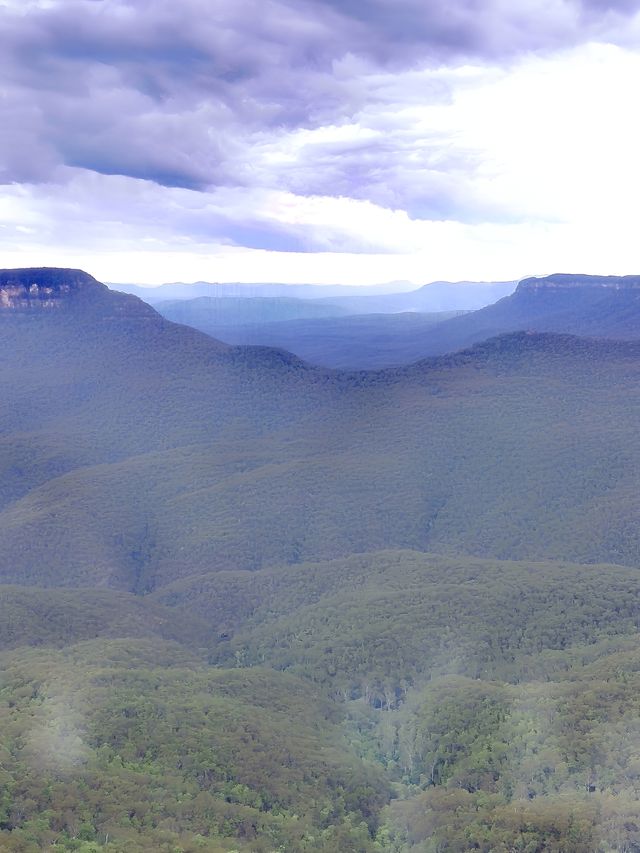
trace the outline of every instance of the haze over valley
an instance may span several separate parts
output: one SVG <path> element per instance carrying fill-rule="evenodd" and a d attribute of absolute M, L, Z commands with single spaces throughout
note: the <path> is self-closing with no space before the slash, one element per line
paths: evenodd
<path fill-rule="evenodd" d="M 557 274 L 502 283 L 434 282 L 416 290 L 398 293 L 319 296 L 323 289 L 301 291 L 316 294 L 308 298 L 266 295 L 287 292 L 287 286 L 230 285 L 228 292 L 223 285 L 197 285 L 168 285 L 157 288 L 139 288 L 135 291 L 168 319 L 193 327 L 231 344 L 262 345 L 286 349 L 315 365 L 337 368 L 367 369 L 397 366 L 460 349 L 493 336 L 514 331 L 553 331 L 594 337 L 631 340 L 640 336 L 640 278 L 632 276 L 621 277 Z M 164 287 L 171 287 L 172 301 L 161 298 Z M 211 294 L 189 298 L 193 290 Z"/>

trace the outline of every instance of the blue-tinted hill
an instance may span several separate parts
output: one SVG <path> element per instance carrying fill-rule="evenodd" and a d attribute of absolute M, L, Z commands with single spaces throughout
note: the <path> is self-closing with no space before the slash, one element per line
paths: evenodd
<path fill-rule="evenodd" d="M 479 310 L 443 323 L 425 341 L 424 355 L 438 354 L 463 348 L 483 339 L 506 332 L 525 330 L 630 340 L 640 338 L 640 276 L 602 276 L 557 274 L 542 278 L 528 278 L 520 282 L 515 293 Z"/>
<path fill-rule="evenodd" d="M 313 368 L 286 352 L 261 347 L 229 347 L 186 327 L 170 323 L 135 298 L 110 292 L 86 277 L 74 308 L 2 309 L 0 347 L 2 459 L 0 533 L 3 580 L 55 586 L 102 585 L 143 592 L 181 576 L 206 570 L 249 569 L 389 547 L 462 552 L 498 557 L 555 558 L 635 563 L 640 554 L 635 528 L 628 526 L 638 456 L 634 400 L 640 386 L 640 345 L 589 341 L 569 336 L 525 334 L 505 335 L 462 353 L 387 371 L 346 373 Z M 50 279 L 32 271 L 24 281 L 49 286 Z M 85 297 L 92 307 L 79 310 Z"/>

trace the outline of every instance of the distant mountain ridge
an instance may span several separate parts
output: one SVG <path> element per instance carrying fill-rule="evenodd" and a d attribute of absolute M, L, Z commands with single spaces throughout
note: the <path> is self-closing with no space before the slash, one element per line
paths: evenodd
<path fill-rule="evenodd" d="M 163 316 L 173 321 L 189 325 L 216 336 L 216 328 L 220 326 L 237 326 L 249 323 L 269 323 L 282 321 L 340 316 L 345 313 L 340 307 L 323 301 L 288 297 L 237 297 L 225 296 L 219 297 L 201 296 L 193 299 L 156 302 L 154 306 Z"/>
<path fill-rule="evenodd" d="M 501 292 L 502 286 L 472 284 L 460 285 L 431 284 L 411 293 L 379 296 L 356 296 L 333 300 L 331 311 L 340 305 L 346 314 L 340 317 L 228 324 L 200 314 L 192 302 L 181 303 L 169 318 L 184 322 L 231 344 L 262 345 L 285 348 L 313 364 L 345 369 L 375 369 L 398 365 L 467 348 L 485 339 L 512 332 L 534 331 L 628 340 L 640 338 L 640 276 L 598 276 L 579 274 L 555 274 L 541 278 L 531 277 L 522 280 L 515 290 L 492 304 L 469 311 L 429 313 L 424 306 L 448 303 L 470 304 L 464 293 L 475 293 L 480 301 L 491 292 Z M 369 314 L 373 306 L 390 313 Z M 314 300 L 310 305 L 330 304 L 329 300 Z M 356 315 L 348 312 L 359 308 L 365 313 Z M 404 304 L 405 313 L 395 311 Z"/>
<path fill-rule="evenodd" d="M 260 568 L 389 547 L 492 556 L 638 563 L 640 544 L 628 518 L 635 502 L 635 471 L 640 469 L 636 416 L 640 369 L 640 343 L 596 341 L 555 334 L 506 334 L 464 352 L 385 371 L 340 372 L 311 367 L 289 353 L 265 347 L 233 347 L 166 320 L 141 301 L 88 284 L 100 306 L 69 312 L 0 311 L 0 523 L 0 577 L 6 582 L 61 586 L 104 586 L 144 594 L 178 578 L 201 572 Z M 29 285 L 48 282 L 31 272 Z"/>
<path fill-rule="evenodd" d="M 504 333 L 525 330 L 628 340 L 640 338 L 640 276 L 598 276 L 577 274 L 555 274 L 545 277 L 523 279 L 513 294 L 475 312 L 444 322 L 437 327 L 425 342 L 425 355 L 437 355 L 465 348 L 481 340 Z"/>
<path fill-rule="evenodd" d="M 497 282 L 469 281 L 450 282 L 438 281 L 429 283 L 409 292 L 367 296 L 356 293 L 333 301 L 349 313 L 356 314 L 415 312 L 427 313 L 447 311 L 464 311 L 477 310 L 513 293 L 517 285 L 517 280 Z"/>
<path fill-rule="evenodd" d="M 309 299 L 331 298 L 352 295 L 355 290 L 361 295 L 377 295 L 415 290 L 416 285 L 408 281 L 396 281 L 367 286 L 356 286 L 337 284 L 321 285 L 301 283 L 295 284 L 260 282 L 251 283 L 239 282 L 213 282 L 200 281 L 191 283 L 183 282 L 166 283 L 156 286 L 124 283 L 107 283 L 110 288 L 117 291 L 131 293 L 153 304 L 160 301 L 191 299 L 203 296 L 214 298 L 230 297 L 237 298 L 255 298 L 259 297 Z"/>
<path fill-rule="evenodd" d="M 385 294 L 361 294 L 361 287 L 342 288 L 350 294 L 324 296 L 325 287 L 315 287 L 313 299 L 256 296 L 252 290 L 236 296 L 227 296 L 225 290 L 215 290 L 218 295 L 171 301 L 157 301 L 145 294 L 159 312 L 172 321 L 184 323 L 231 344 L 269 346 L 287 349 L 315 365 L 343 369 L 376 369 L 409 363 L 431 354 L 428 345 L 432 327 L 463 312 L 478 309 L 514 291 L 517 282 L 434 282 L 409 292 Z M 264 285 L 266 292 L 272 286 Z"/>
<path fill-rule="evenodd" d="M 513 292 L 517 284 L 516 280 L 500 282 L 481 282 L 465 281 L 453 282 L 435 281 L 418 287 L 408 282 L 394 282 L 371 286 L 284 284 L 257 283 L 253 284 L 218 283 L 168 284 L 152 287 L 124 284 L 109 284 L 113 290 L 132 293 L 154 305 L 161 301 L 191 299 L 204 296 L 216 299 L 226 297 L 240 298 L 281 297 L 327 302 L 339 309 L 338 314 L 395 313 L 410 311 L 430 312 L 456 310 L 475 310 Z"/>

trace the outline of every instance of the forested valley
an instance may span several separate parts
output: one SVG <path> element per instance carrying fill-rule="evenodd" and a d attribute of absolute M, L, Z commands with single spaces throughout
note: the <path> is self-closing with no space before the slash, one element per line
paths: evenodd
<path fill-rule="evenodd" d="M 24 853 L 51 849 L 84 853 L 290 853 L 444 853 L 448 851 L 590 853 L 640 850 L 640 443 L 640 343 L 629 334 L 599 335 L 579 322 L 597 299 L 583 294 L 567 328 L 509 328 L 462 349 L 385 369 L 341 370 L 313 365 L 282 349 L 227 344 L 165 318 L 135 296 L 116 293 L 79 270 L 29 269 L 0 271 L 0 849 Z M 634 327 L 635 282 L 629 282 L 622 309 L 628 329 Z M 488 308 L 442 321 L 460 329 Z M 553 292 L 555 314 L 573 297 Z M 528 306 L 539 297 L 531 283 L 523 289 Z"/>

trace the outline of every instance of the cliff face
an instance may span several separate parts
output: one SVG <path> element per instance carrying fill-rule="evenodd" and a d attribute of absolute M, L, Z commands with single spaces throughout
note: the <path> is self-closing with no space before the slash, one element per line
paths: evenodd
<path fill-rule="evenodd" d="M 91 276 L 79 270 L 52 268 L 26 268 L 28 269 L 0 270 L 0 309 L 16 311 L 49 310 L 59 309 L 74 299 L 99 296 L 109 290 Z"/>
<path fill-rule="evenodd" d="M 61 292 L 49 287 L 42 287 L 33 282 L 28 288 L 24 285 L 18 285 L 12 284 L 0 289 L 0 308 L 5 309 L 22 310 L 34 308 L 57 308 L 60 304 L 60 297 L 68 290 L 68 286 Z"/>
<path fill-rule="evenodd" d="M 157 323 L 163 322 L 157 312 L 137 297 L 126 294 L 116 293 L 82 270 L 61 268 L 25 268 L 0 270 L 0 317 L 20 316 L 26 318 L 47 315 L 63 317 L 84 314 L 105 319 L 124 319 L 131 318 L 152 320 Z"/>
<path fill-rule="evenodd" d="M 636 275 L 618 276 L 603 276 L 580 274 L 555 274 L 544 277 L 523 279 L 518 286 L 517 292 L 545 291 L 567 289 L 581 289 L 624 290 L 640 290 L 640 276 Z"/>

